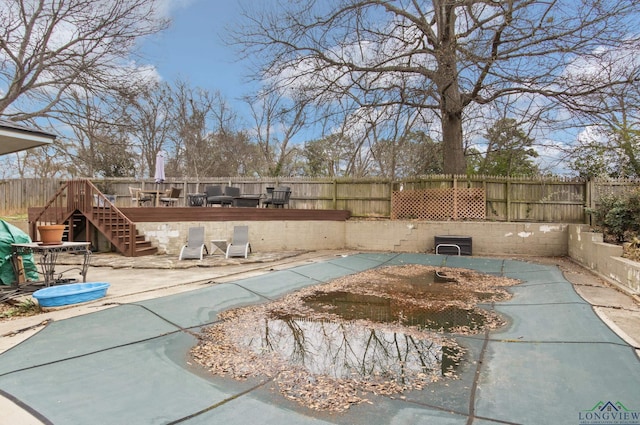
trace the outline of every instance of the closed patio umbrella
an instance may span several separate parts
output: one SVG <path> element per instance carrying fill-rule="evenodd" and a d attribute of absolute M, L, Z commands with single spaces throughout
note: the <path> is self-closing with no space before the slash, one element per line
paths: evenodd
<path fill-rule="evenodd" d="M 156 183 L 163 183 L 165 179 L 165 172 L 164 168 L 166 153 L 163 149 L 157 153 L 156 160 L 155 176 L 154 177 Z"/>

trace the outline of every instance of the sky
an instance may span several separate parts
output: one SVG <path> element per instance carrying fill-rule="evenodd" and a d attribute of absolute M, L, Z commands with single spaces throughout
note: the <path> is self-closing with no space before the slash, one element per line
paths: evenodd
<path fill-rule="evenodd" d="M 179 79 L 187 81 L 191 86 L 203 88 L 212 93 L 218 91 L 234 106 L 241 107 L 240 102 L 236 105 L 236 100 L 250 91 L 251 85 L 247 83 L 246 69 L 237 59 L 237 53 L 234 47 L 228 46 L 221 39 L 226 27 L 240 22 L 240 7 L 237 1 L 205 0 L 166 0 L 164 15 L 168 14 L 172 22 L 169 28 L 161 33 L 146 39 L 141 46 L 141 51 L 149 64 L 155 66 L 158 73 L 163 80 L 171 83 Z"/>
<path fill-rule="evenodd" d="M 205 89 L 211 93 L 219 91 L 245 123 L 250 122 L 249 107 L 239 99 L 244 95 L 249 94 L 255 83 L 248 83 L 246 66 L 238 60 L 237 47 L 226 45 L 222 39 L 226 28 L 241 24 L 240 7 L 238 0 L 161 0 L 163 9 L 161 13 L 171 19 L 171 25 L 168 29 L 144 40 L 141 46 L 141 51 L 147 64 L 154 66 L 161 79 L 167 82 L 172 83 L 179 79 L 187 81 L 191 86 Z"/>
<path fill-rule="evenodd" d="M 257 87 L 248 81 L 247 65 L 239 61 L 237 47 L 226 45 L 222 38 L 227 28 L 241 26 L 241 21 L 239 0 L 159 0 L 161 8 L 159 12 L 172 20 L 170 26 L 167 30 L 143 40 L 141 47 L 144 62 L 138 65 L 153 65 L 161 79 L 169 83 L 173 83 L 178 80 L 184 80 L 192 87 L 202 88 L 211 93 L 220 92 L 223 97 L 238 114 L 240 119 L 246 123 L 250 122 L 249 107 L 239 99 Z M 553 149 L 539 149 L 542 162 L 554 162 L 556 153 Z M 556 168 L 554 172 L 562 174 L 567 171 Z M 570 139 L 576 138 L 576 134 L 569 134 Z"/>

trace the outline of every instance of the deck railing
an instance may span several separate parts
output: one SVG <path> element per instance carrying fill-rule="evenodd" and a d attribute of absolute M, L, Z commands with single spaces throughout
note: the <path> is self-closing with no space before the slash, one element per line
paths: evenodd
<path fill-rule="evenodd" d="M 41 211 L 29 222 L 31 239 L 35 240 L 37 233 L 37 226 L 43 224 L 68 224 L 70 237 L 73 238 L 73 217 L 76 212 L 80 213 L 94 226 L 99 229 L 116 248 L 126 255 L 135 256 L 135 245 L 136 231 L 135 224 L 128 218 L 89 180 L 82 179 L 68 181 L 62 185 Z"/>

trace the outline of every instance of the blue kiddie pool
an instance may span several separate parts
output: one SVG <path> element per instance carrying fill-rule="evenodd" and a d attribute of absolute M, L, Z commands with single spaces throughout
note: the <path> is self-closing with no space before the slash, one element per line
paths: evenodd
<path fill-rule="evenodd" d="M 33 297 L 36 298 L 41 307 L 52 307 L 80 303 L 98 299 L 105 296 L 108 288 L 111 284 L 104 282 L 87 282 L 85 283 L 78 283 L 53 286 L 41 289 L 33 293 Z"/>

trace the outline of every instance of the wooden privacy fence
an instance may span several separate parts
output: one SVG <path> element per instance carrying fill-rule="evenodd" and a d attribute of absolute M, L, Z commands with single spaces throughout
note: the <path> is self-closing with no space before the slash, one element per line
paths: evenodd
<path fill-rule="evenodd" d="M 281 185 L 291 187 L 290 207 L 302 209 L 330 209 L 349 210 L 353 217 L 444 220 L 483 219 L 494 221 L 519 221 L 538 222 L 583 223 L 589 221 L 585 209 L 596 207 L 601 196 L 638 189 L 640 181 L 627 179 L 599 179 L 587 181 L 575 179 L 549 178 L 530 179 L 483 176 L 432 176 L 393 181 L 380 179 L 319 179 L 297 178 L 260 179 L 235 177 L 231 178 L 169 178 L 163 184 L 157 185 L 150 179 L 117 178 L 104 180 L 96 179 L 91 180 L 105 193 L 116 195 L 116 206 L 131 206 L 129 187 L 168 189 L 173 186 L 182 188 L 180 205 L 184 206 L 188 194 L 202 192 L 207 185 L 231 185 L 240 188 L 242 194 L 261 194 L 266 192 L 266 188 Z M 0 214 L 25 213 L 28 207 L 44 206 L 66 180 L 58 179 L 12 179 L 0 181 Z M 435 190 L 441 191 L 431 192 L 432 200 L 407 201 L 407 196 L 398 194 Z M 447 202 L 448 213 L 444 209 L 442 201 Z M 467 200 L 459 199 L 464 192 Z M 458 193 L 457 198 L 446 193 Z M 433 194 L 440 201 L 433 201 Z M 485 204 L 483 210 L 478 202 Z M 424 211 L 420 205 L 429 207 Z"/>

